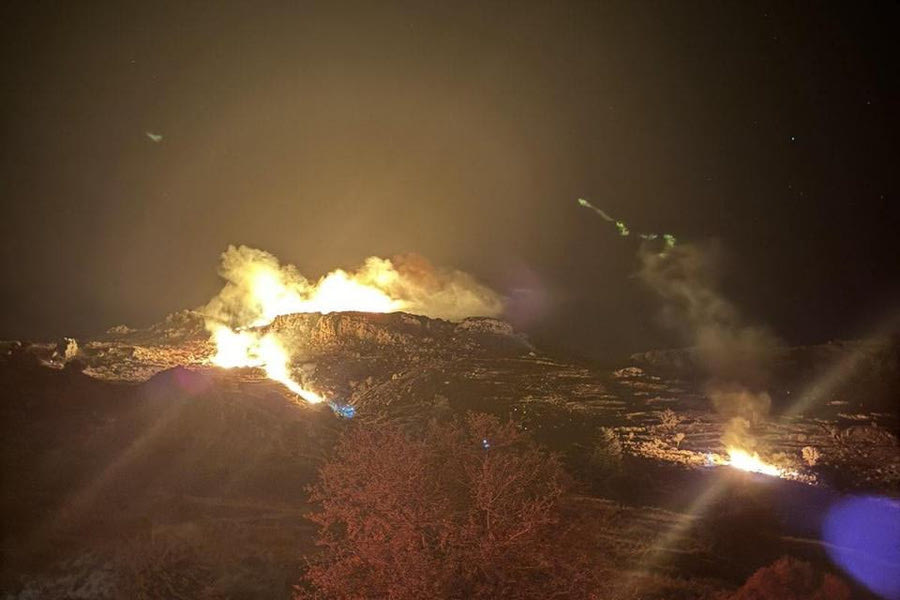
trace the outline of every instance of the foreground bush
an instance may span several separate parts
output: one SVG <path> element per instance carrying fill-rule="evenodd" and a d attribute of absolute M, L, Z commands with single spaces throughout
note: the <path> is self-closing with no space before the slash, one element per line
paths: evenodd
<path fill-rule="evenodd" d="M 848 586 L 836 576 L 829 574 L 822 575 L 816 572 L 810 564 L 788 557 L 783 557 L 771 565 L 761 568 L 753 574 L 737 592 L 730 596 L 729 600 L 849 600 L 852 596 Z"/>
<path fill-rule="evenodd" d="M 486 415 L 470 415 L 467 419 L 430 427 L 423 434 L 411 437 L 395 426 L 357 426 L 340 440 L 334 458 L 323 467 L 311 497 L 322 509 L 311 518 L 320 525 L 319 543 L 324 550 L 321 560 L 312 566 L 297 591 L 297 598 L 361 599 L 366 598 L 418 599 L 435 598 L 588 598 L 593 576 L 586 553 L 579 544 L 576 530 L 566 524 L 559 506 L 568 481 L 557 458 L 542 451 L 513 425 Z"/>

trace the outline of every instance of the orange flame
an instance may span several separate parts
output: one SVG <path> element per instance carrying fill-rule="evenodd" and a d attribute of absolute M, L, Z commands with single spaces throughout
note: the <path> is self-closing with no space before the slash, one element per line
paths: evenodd
<path fill-rule="evenodd" d="M 356 311 L 381 313 L 399 311 L 407 307 L 405 302 L 391 298 L 386 292 L 366 280 L 371 280 L 385 284 L 397 277 L 390 262 L 372 258 L 366 263 L 367 271 L 362 275 L 353 276 L 338 268 L 324 277 L 314 286 L 298 290 L 296 285 L 289 281 L 277 270 L 270 268 L 261 268 L 253 273 L 249 282 L 250 301 L 260 309 L 260 315 L 251 325 L 258 326 L 266 325 L 279 315 L 307 312 L 326 313 L 344 311 Z"/>
<path fill-rule="evenodd" d="M 730 466 L 744 471 L 757 473 L 779 477 L 784 477 L 788 472 L 774 465 L 764 462 L 757 453 L 750 453 L 744 450 L 730 446 L 727 450 L 728 454 L 728 459 L 726 463 Z"/>
<path fill-rule="evenodd" d="M 276 333 L 260 331 L 278 316 L 292 313 L 354 311 L 382 313 L 404 311 L 440 318 L 456 319 L 471 316 L 493 316 L 503 310 L 500 296 L 460 271 L 437 271 L 426 262 L 396 265 L 390 260 L 370 256 L 353 274 L 338 268 L 311 284 L 293 265 L 283 265 L 270 253 L 244 246 L 230 246 L 222 256 L 221 274 L 227 281 L 225 287 L 203 309 L 216 351 L 210 362 L 221 367 L 258 367 L 264 369 L 268 377 L 281 383 L 310 403 L 323 402 L 322 397 L 306 389 L 293 379 L 290 372 L 291 354 Z"/>
<path fill-rule="evenodd" d="M 260 336 L 256 331 L 248 330 L 236 332 L 221 324 L 213 330 L 213 337 L 217 350 L 215 355 L 209 359 L 211 363 L 224 368 L 245 367 L 261 367 L 268 377 L 282 384 L 306 401 L 313 404 L 323 402 L 323 398 L 317 394 L 304 388 L 292 379 L 289 373 L 290 358 L 277 336 L 271 333 Z"/>
<path fill-rule="evenodd" d="M 281 383 L 309 403 L 320 403 L 325 399 L 302 386 L 290 375 L 290 354 L 274 332 L 261 333 L 258 328 L 269 324 L 279 315 L 301 312 L 333 312 L 340 311 L 389 312 L 404 309 L 405 303 L 392 298 L 384 291 L 370 282 L 387 286 L 398 276 L 390 261 L 374 258 L 367 260 L 364 271 L 354 277 L 339 269 L 328 274 L 312 287 L 289 267 L 283 268 L 275 261 L 250 261 L 238 272 L 231 275 L 240 283 L 231 287 L 230 301 L 239 303 L 240 312 L 249 313 L 253 318 L 247 326 L 235 329 L 214 320 L 207 321 L 217 351 L 209 362 L 223 368 L 246 367 L 258 367 L 263 369 L 269 378 Z"/>

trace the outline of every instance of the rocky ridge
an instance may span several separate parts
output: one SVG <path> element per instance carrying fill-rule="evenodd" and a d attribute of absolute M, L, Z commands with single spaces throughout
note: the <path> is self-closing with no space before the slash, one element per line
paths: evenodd
<path fill-rule="evenodd" d="M 709 468 L 711 454 L 725 452 L 721 442 L 725 419 L 710 408 L 692 349 L 656 351 L 634 355 L 625 366 L 607 369 L 544 355 L 504 321 L 476 317 L 455 323 L 404 313 L 377 314 L 348 312 L 325 314 L 294 314 L 277 317 L 267 328 L 288 342 L 295 358 L 292 374 L 306 386 L 337 402 L 354 406 L 360 418 L 397 419 L 411 422 L 451 412 L 481 410 L 511 416 L 544 441 L 574 454 L 589 455 L 599 429 L 611 431 L 626 454 L 691 468 Z M 756 451 L 806 481 L 827 481 L 842 485 L 895 489 L 900 487 L 900 455 L 897 444 L 898 417 L 894 394 L 900 380 L 896 340 L 881 342 L 843 342 L 803 348 L 786 348 L 776 357 L 770 389 L 773 400 L 771 417 L 752 426 Z M 97 340 L 33 345 L 17 349 L 57 368 L 71 362 L 92 378 L 137 383 L 172 367 L 205 368 L 212 351 L 200 314 L 184 310 L 145 330 L 116 327 Z M 249 370 L 242 377 L 262 378 L 262 373 Z"/>

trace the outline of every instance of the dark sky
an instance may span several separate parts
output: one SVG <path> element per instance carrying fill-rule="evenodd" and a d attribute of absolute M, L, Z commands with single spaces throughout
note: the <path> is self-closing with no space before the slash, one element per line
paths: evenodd
<path fill-rule="evenodd" d="M 636 242 L 624 239 L 574 201 L 582 195 L 641 231 L 669 231 L 690 242 L 717 239 L 728 252 L 725 289 L 753 322 L 767 323 L 789 342 L 802 343 L 863 335 L 900 301 L 898 174 L 898 16 L 897 4 L 753 2 L 493 3 L 135 3 L 64 3 L 27 1 L 3 8 L 0 270 L 5 308 L 0 315 L 0 338 L 84 335 L 120 322 L 144 326 L 177 309 L 200 305 L 217 291 L 216 258 L 230 242 L 265 248 L 312 276 L 375 255 L 417 252 L 436 262 L 469 270 L 512 299 L 511 318 L 547 345 L 597 357 L 677 343 L 657 323 L 658 302 L 634 279 Z M 165 136 L 158 144 L 146 137 L 147 130 Z"/>

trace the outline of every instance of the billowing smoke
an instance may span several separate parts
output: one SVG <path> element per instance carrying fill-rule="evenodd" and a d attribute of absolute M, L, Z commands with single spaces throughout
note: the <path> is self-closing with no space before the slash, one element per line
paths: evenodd
<path fill-rule="evenodd" d="M 407 254 L 396 257 L 391 261 L 384 261 L 388 269 L 393 268 L 397 275 L 381 278 L 384 291 L 404 305 L 403 311 L 430 317 L 456 321 L 475 316 L 495 317 L 501 314 L 504 308 L 503 299 L 494 291 L 475 280 L 471 275 L 458 270 L 437 268 L 421 256 L 413 254 Z M 369 258 L 368 261 L 381 259 Z"/>
<path fill-rule="evenodd" d="M 309 389 L 297 378 L 292 368 L 296 340 L 284 339 L 276 332 L 264 330 L 279 315 L 306 312 L 328 313 L 340 311 L 387 312 L 404 311 L 436 318 L 459 320 L 472 316 L 495 316 L 503 310 L 502 298 L 461 271 L 436 269 L 422 258 L 409 256 L 393 260 L 369 256 L 357 271 L 334 270 L 312 283 L 291 264 L 282 265 L 276 257 L 265 251 L 244 246 L 230 246 L 223 254 L 219 273 L 227 281 L 222 290 L 202 309 L 216 352 L 209 360 L 220 367 L 255 367 L 263 369 L 268 377 L 281 383 L 308 403 L 326 402 L 343 416 L 352 415 L 352 407 L 339 405 Z"/>
<path fill-rule="evenodd" d="M 663 317 L 667 325 L 680 332 L 694 349 L 698 366 L 703 369 L 707 377 L 706 392 L 718 412 L 729 420 L 722 441 L 727 446 L 752 448 L 749 428 L 767 415 L 772 400 L 765 390 L 770 364 L 778 346 L 777 338 L 766 328 L 746 324 L 736 307 L 723 296 L 719 289 L 719 251 L 715 245 L 700 246 L 691 244 L 668 247 L 660 252 L 647 242 L 640 251 L 640 278 L 664 300 Z"/>
<path fill-rule="evenodd" d="M 407 256 L 392 260 L 369 256 L 356 271 L 335 270 L 312 282 L 292 265 L 280 263 L 276 257 L 265 251 L 244 246 L 230 246 L 223 254 L 219 273 L 227 282 L 218 295 L 209 302 L 203 311 L 209 318 L 232 327 L 253 327 L 269 323 L 278 315 L 301 312 L 326 312 L 347 311 L 386 312 L 403 311 L 446 320 L 460 320 L 472 316 L 496 316 L 503 311 L 502 297 L 459 270 L 437 269 L 421 257 Z"/>

